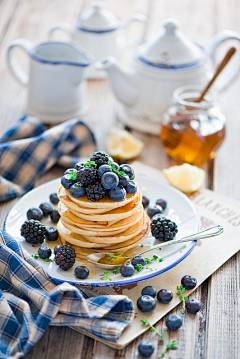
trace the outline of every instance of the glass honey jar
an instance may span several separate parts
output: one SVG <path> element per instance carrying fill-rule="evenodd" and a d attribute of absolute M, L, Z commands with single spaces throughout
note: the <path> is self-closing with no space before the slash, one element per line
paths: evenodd
<path fill-rule="evenodd" d="M 184 86 L 175 90 L 172 97 L 172 105 L 163 116 L 160 133 L 160 137 L 165 147 L 167 153 L 174 159 L 180 162 L 186 162 L 195 165 L 201 165 L 206 161 L 215 157 L 215 152 L 221 145 L 225 137 L 225 117 L 217 104 L 216 94 L 212 91 L 207 92 L 202 103 L 195 102 L 200 96 L 202 88 L 199 86 Z"/>

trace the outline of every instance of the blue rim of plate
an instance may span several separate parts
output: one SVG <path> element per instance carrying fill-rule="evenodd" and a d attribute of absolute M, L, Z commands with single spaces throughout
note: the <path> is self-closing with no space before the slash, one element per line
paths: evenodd
<path fill-rule="evenodd" d="M 128 285 L 148 279 L 152 278 L 156 276 L 169 270 L 174 267 L 186 258 L 192 251 L 195 247 L 197 240 L 194 240 L 189 246 L 188 251 L 183 254 L 180 258 L 165 268 L 153 272 L 152 274 L 151 272 L 141 277 L 136 277 L 134 280 L 134 277 L 128 278 L 128 280 L 119 282 L 110 281 L 108 282 L 100 282 L 94 283 L 90 282 L 72 281 L 65 279 L 62 280 L 53 276 L 49 274 L 46 269 L 44 269 L 48 274 L 50 278 L 51 278 L 60 283 L 67 282 L 73 285 L 87 288 L 92 287 L 115 287 L 126 285 Z M 198 224 L 197 233 L 200 229 L 201 223 L 199 215 L 192 202 L 187 196 L 177 189 L 170 185 L 166 183 L 147 176 L 137 174 L 137 177 L 144 178 L 156 183 L 160 183 L 162 185 L 167 187 L 176 192 L 188 202 L 191 206 L 195 214 L 198 218 Z M 35 188 L 28 192 L 23 196 L 12 206 L 7 215 L 5 219 L 3 229 L 5 230 L 8 217 L 10 212 L 17 204 L 21 200 L 31 192 L 39 189 L 39 188 L 44 186 L 55 181 L 59 181 L 59 178 L 52 180 L 47 182 Z"/>

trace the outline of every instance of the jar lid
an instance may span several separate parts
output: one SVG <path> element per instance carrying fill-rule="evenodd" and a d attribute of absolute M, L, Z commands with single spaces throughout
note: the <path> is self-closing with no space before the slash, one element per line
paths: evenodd
<path fill-rule="evenodd" d="M 138 59 L 150 65 L 167 68 L 176 68 L 183 67 L 196 66 L 206 55 L 205 50 L 199 45 L 190 40 L 186 35 L 179 30 L 180 23 L 175 19 L 171 18 L 165 20 L 163 24 L 164 30 L 157 34 L 154 38 L 150 40 L 145 42 L 138 47 L 137 51 L 137 55 Z"/>
<path fill-rule="evenodd" d="M 107 9 L 105 7 L 105 3 L 100 1 L 91 4 L 91 8 L 89 9 L 78 19 L 77 24 L 77 28 L 80 30 L 99 33 L 102 32 L 106 32 L 115 30 L 119 27 L 121 22 L 118 17 L 111 12 Z"/>

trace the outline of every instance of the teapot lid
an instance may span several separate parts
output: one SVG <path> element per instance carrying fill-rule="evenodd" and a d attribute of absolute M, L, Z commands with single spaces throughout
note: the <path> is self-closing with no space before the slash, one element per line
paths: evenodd
<path fill-rule="evenodd" d="M 199 65 L 198 64 L 205 58 L 206 54 L 205 50 L 199 45 L 190 40 L 187 36 L 178 29 L 180 25 L 178 21 L 174 19 L 170 18 L 165 20 L 163 24 L 164 28 L 158 35 L 151 40 L 143 43 L 138 47 L 137 52 L 137 58 L 147 64 L 158 67 L 171 68 L 173 69 Z"/>
<path fill-rule="evenodd" d="M 105 8 L 106 4 L 104 2 L 98 1 L 91 4 L 91 8 L 86 11 L 77 21 L 77 28 L 80 30 L 99 33 L 104 32 L 114 31 L 119 27 L 121 22 L 119 18 L 107 9 Z"/>

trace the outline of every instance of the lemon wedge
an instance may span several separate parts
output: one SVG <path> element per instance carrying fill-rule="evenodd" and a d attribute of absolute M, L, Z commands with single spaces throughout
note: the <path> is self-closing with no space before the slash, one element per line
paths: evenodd
<path fill-rule="evenodd" d="M 189 193 L 194 192 L 198 190 L 202 187 L 205 177 L 205 171 L 195 166 L 185 163 L 182 165 L 176 165 L 163 170 L 163 173 L 170 184 L 175 187 L 181 191 L 185 193 Z"/>
<path fill-rule="evenodd" d="M 106 147 L 107 153 L 111 156 L 121 159 L 131 159 L 136 157 L 140 154 L 144 147 L 144 143 L 136 138 L 132 134 L 127 131 L 116 128 L 111 128 L 110 131 L 109 135 L 106 142 Z"/>

